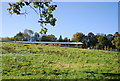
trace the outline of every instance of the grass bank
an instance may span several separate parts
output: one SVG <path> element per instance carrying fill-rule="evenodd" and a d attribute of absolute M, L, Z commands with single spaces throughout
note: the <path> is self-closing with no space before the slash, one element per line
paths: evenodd
<path fill-rule="evenodd" d="M 120 74 L 119 65 L 120 61 L 118 58 L 120 55 L 120 53 L 118 52 L 105 51 L 101 50 L 97 50 L 89 49 L 91 50 L 85 49 L 75 48 L 63 47 L 59 47 L 43 45 L 28 44 L 12 43 L 2 43 L 2 78 L 5 79 L 120 79 Z"/>

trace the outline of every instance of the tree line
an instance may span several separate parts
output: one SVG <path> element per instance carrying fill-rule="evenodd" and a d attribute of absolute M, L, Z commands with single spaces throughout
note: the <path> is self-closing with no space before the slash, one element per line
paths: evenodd
<path fill-rule="evenodd" d="M 83 43 L 82 48 L 92 48 L 96 49 L 94 48 L 99 49 L 110 49 L 108 48 L 117 49 L 115 48 L 120 49 L 120 34 L 117 32 L 116 31 L 114 35 L 112 34 L 106 34 L 108 35 L 101 33 L 99 33 L 95 35 L 93 32 L 90 32 L 86 35 L 80 32 L 76 32 L 75 35 L 74 33 L 72 39 L 70 39 L 67 37 L 63 38 L 61 34 L 59 38 L 58 38 L 54 35 L 50 34 L 52 35 L 48 35 L 35 32 L 34 31 L 29 29 L 25 29 L 23 32 L 19 32 L 13 37 L 2 38 L 2 40 L 18 41 L 40 41 L 55 42 L 81 42 Z"/>
<path fill-rule="evenodd" d="M 70 39 L 66 38 L 68 37 L 62 38 L 62 36 L 61 34 L 58 40 L 56 36 L 55 38 L 55 35 L 51 34 L 52 35 L 43 34 L 42 35 L 40 31 L 39 33 L 37 32 L 33 32 L 35 31 L 28 29 L 26 29 L 22 32 L 18 32 L 14 37 L 10 37 L 2 38 L 3 41 L 6 41 L 4 40 L 9 41 L 40 41 L 53 42 L 70 42 Z"/>
<path fill-rule="evenodd" d="M 120 49 L 120 34 L 117 32 L 116 31 L 114 35 L 110 34 L 106 35 L 106 34 L 99 33 L 95 35 L 94 33 L 90 32 L 86 35 L 82 33 L 77 32 L 77 34 L 76 32 L 73 36 L 72 41 L 77 42 L 82 42 L 83 43 L 82 47 L 86 48 L 90 47 L 89 48 L 104 49 L 108 49 L 110 48 L 113 49 L 117 49 L 115 48 Z"/>

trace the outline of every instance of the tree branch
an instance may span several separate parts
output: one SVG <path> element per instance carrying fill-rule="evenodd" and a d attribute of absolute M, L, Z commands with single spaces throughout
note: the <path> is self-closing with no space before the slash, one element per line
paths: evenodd
<path fill-rule="evenodd" d="M 41 10 L 39 5 L 39 18 L 41 18 Z"/>
<path fill-rule="evenodd" d="M 38 16 L 38 12 L 30 5 L 29 5 L 37 14 Z"/>

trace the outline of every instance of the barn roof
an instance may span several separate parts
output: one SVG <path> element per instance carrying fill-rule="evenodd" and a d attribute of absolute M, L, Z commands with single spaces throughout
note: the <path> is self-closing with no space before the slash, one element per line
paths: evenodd
<path fill-rule="evenodd" d="M 38 44 L 84 44 L 81 42 L 35 42 L 23 41 L 16 41 L 16 43 L 25 43 Z"/>

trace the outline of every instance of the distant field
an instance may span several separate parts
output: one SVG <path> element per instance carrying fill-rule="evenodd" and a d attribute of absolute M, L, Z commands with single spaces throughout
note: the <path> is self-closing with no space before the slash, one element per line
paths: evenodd
<path fill-rule="evenodd" d="M 12 43 L 2 43 L 2 50 L 1 50 L 3 54 L 2 55 L 2 78 L 5 79 L 120 79 L 120 70 L 119 66 L 120 60 L 118 60 L 118 56 L 120 56 L 120 53 L 118 52 L 107 51 L 97 50 L 92 50 L 76 48 L 63 47 L 59 47 L 43 45 L 28 44 Z"/>

